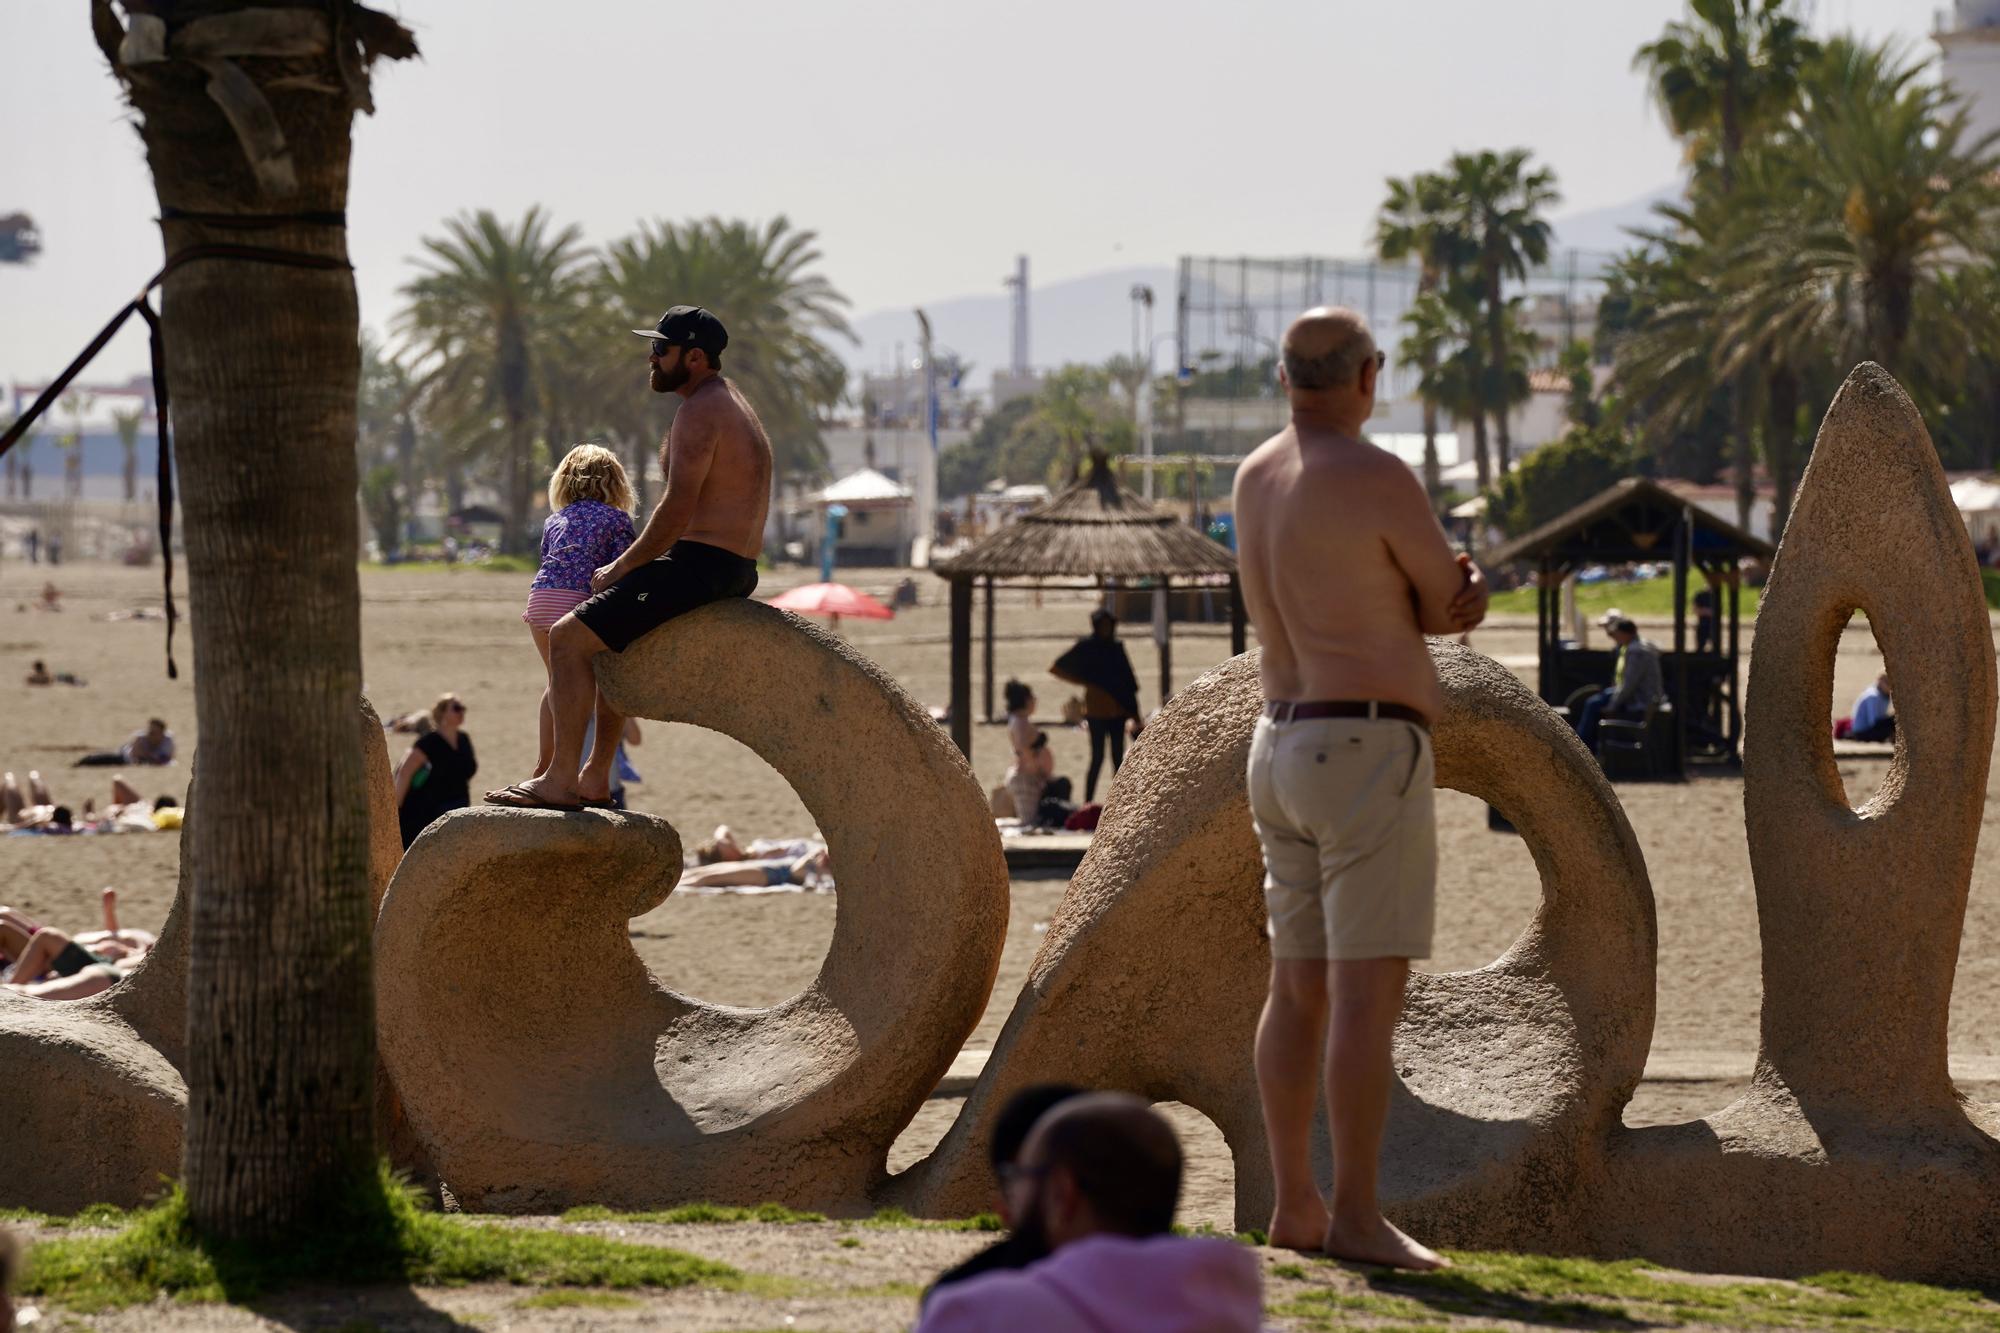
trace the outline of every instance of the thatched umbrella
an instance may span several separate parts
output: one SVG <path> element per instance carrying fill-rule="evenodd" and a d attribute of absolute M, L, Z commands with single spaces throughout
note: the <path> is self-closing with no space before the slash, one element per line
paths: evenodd
<path fill-rule="evenodd" d="M 971 736 L 971 651 L 973 588 L 976 580 L 985 587 L 984 628 L 985 714 L 992 721 L 994 706 L 994 586 L 999 582 L 1103 588 L 1146 582 L 1163 589 L 1227 580 L 1231 604 L 1232 652 L 1244 652 L 1246 622 L 1234 555 L 1226 548 L 1119 485 L 1104 455 L 1096 454 L 1088 474 L 1033 511 L 984 538 L 959 555 L 932 566 L 951 586 L 951 725 L 954 741 L 969 755 Z M 1158 632 L 1161 703 L 1171 695 L 1171 621 Z"/>

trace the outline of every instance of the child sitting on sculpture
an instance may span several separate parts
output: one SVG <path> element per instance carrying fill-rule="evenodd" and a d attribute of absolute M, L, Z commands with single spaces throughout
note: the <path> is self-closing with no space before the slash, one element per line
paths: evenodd
<path fill-rule="evenodd" d="M 119 983 L 146 958 L 158 941 L 150 932 L 119 928 L 115 889 L 107 886 L 100 895 L 104 929 L 71 935 L 59 929 L 46 926 L 12 908 L 0 905 L 0 986 L 26 997 L 58 1001 L 86 998 Z"/>
<path fill-rule="evenodd" d="M 547 492 L 551 511 L 544 524 L 539 569 L 533 581 L 523 615 L 549 678 L 539 706 L 539 745 L 534 777 L 545 775 L 554 753 L 554 720 L 550 702 L 553 683 L 549 635 L 553 625 L 591 596 L 591 577 L 597 568 L 612 564 L 632 545 L 636 536 L 630 512 L 634 499 L 626 473 L 614 453 L 601 446 L 586 444 L 572 448 L 553 472 Z"/>

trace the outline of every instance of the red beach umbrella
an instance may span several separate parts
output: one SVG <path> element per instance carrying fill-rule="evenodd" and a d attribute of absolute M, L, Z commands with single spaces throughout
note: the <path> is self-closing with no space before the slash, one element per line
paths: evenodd
<path fill-rule="evenodd" d="M 892 619 L 894 610 L 868 595 L 844 584 L 827 582 L 804 585 L 787 591 L 769 600 L 770 605 L 803 614 L 829 616 L 836 625 L 842 616 L 872 619 Z"/>

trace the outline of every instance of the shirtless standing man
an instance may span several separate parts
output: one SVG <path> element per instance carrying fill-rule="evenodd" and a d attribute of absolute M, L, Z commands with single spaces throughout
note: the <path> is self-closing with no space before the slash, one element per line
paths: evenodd
<path fill-rule="evenodd" d="M 1256 1065 L 1276 1185 L 1270 1244 L 1408 1268 L 1435 1268 L 1446 1261 L 1387 1222 L 1377 1199 L 1378 1164 L 1391 1087 L 1391 1043 L 1412 959 L 1429 956 L 1436 861 L 1430 728 L 1443 697 L 1423 636 L 1467 631 L 1485 616 L 1487 585 L 1468 557 L 1454 557 L 1416 476 L 1400 459 L 1362 439 L 1383 360 L 1361 315 L 1324 306 L 1300 316 L 1284 335 L 1282 380 L 1291 403 L 1291 424 L 1252 453 L 1237 474 L 1234 505 L 1243 591 L 1261 646 L 1264 707 L 1249 754 L 1249 795 L 1267 866 L 1266 893 L 1273 961 L 1269 994 L 1257 1034 Z M 1308 1156 L 1322 1041 L 1334 1170 L 1330 1208 L 1318 1191 Z"/>
<path fill-rule="evenodd" d="M 654 392 L 678 394 L 683 399 L 662 449 L 665 492 L 639 537 L 618 561 L 594 571 L 592 596 L 550 628 L 554 753 L 546 774 L 487 794 L 488 803 L 517 807 L 574 810 L 586 805 L 609 807 L 611 768 L 624 722 L 596 692 L 591 662 L 602 651 L 622 652 L 641 635 L 680 615 L 721 599 L 748 597 L 755 590 L 774 461 L 768 437 L 750 403 L 719 371 L 728 336 L 717 316 L 698 306 L 676 306 L 666 312 L 655 329 L 631 331 L 651 340 L 650 383 Z M 596 744 L 579 772 L 586 729 L 596 697 Z"/>

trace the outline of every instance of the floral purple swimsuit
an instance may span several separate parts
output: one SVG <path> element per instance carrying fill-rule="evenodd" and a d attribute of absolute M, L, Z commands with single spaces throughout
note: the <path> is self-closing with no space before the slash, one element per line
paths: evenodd
<path fill-rule="evenodd" d="M 618 559 L 632 544 L 636 536 L 631 516 L 619 508 L 594 500 L 579 500 L 549 515 L 543 527 L 540 567 L 532 583 L 524 621 L 543 631 L 591 595 L 590 580 L 595 570 Z"/>

